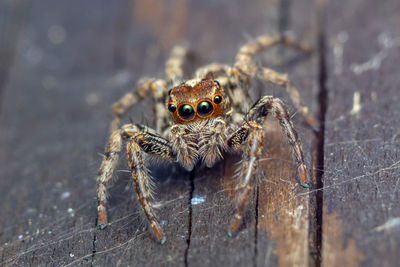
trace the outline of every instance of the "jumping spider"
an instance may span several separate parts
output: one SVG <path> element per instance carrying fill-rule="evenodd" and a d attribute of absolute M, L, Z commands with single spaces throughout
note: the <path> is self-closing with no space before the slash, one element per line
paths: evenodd
<path fill-rule="evenodd" d="M 122 140 L 127 141 L 127 158 L 140 205 L 156 237 L 161 243 L 165 243 L 165 235 L 153 211 L 150 186 L 151 182 L 144 160 L 144 154 L 170 162 L 177 162 L 190 172 L 198 162 L 211 167 L 223 158 L 223 153 L 241 153 L 242 159 L 238 174 L 238 183 L 236 188 L 239 192 L 235 212 L 229 230 L 230 235 L 238 230 L 250 194 L 254 185 L 254 177 L 258 167 L 259 160 L 262 155 L 264 132 L 262 125 L 269 112 L 278 120 L 292 148 L 297 167 L 301 185 L 307 187 L 307 172 L 300 141 L 291 121 L 290 115 L 286 106 L 280 99 L 269 96 L 264 96 L 251 106 L 248 88 L 250 78 L 256 78 L 285 87 L 293 103 L 311 127 L 316 127 L 316 121 L 303 104 L 298 92 L 286 75 L 278 73 L 268 68 L 259 67 L 252 63 L 252 57 L 260 51 L 277 44 L 282 44 L 306 51 L 311 50 L 290 38 L 278 36 L 261 36 L 241 47 L 232 66 L 214 63 L 199 68 L 190 80 L 183 82 L 183 63 L 187 55 L 187 49 L 182 46 L 175 47 L 166 63 L 166 79 L 144 79 L 133 92 L 128 93 L 112 106 L 113 116 L 110 128 L 111 135 L 105 149 L 105 153 L 97 179 L 98 219 L 99 228 L 103 229 L 107 223 L 106 207 L 107 193 L 106 184 L 111 178 L 121 151 Z M 153 96 L 155 104 L 155 120 L 156 130 L 137 124 L 126 124 L 119 128 L 120 117 L 133 105 L 149 95 Z"/>

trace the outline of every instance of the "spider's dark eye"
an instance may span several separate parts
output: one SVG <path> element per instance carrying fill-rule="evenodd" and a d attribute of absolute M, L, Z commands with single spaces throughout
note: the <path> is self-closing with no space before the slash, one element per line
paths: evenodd
<path fill-rule="evenodd" d="M 209 114 L 213 111 L 213 107 L 211 103 L 207 101 L 203 101 L 199 103 L 197 107 L 197 111 L 200 116 L 204 116 Z"/>
<path fill-rule="evenodd" d="M 220 84 L 218 80 L 214 80 L 215 84 L 216 82 L 219 87 L 220 85 Z"/>
<path fill-rule="evenodd" d="M 183 118 L 187 120 L 192 118 L 194 116 L 195 112 L 192 106 L 188 104 L 183 104 L 179 109 L 179 115 Z"/>
<path fill-rule="evenodd" d="M 218 95 L 214 97 L 214 101 L 216 104 L 220 104 L 222 101 L 222 97 Z"/>
<path fill-rule="evenodd" d="M 176 106 L 172 104 L 168 105 L 168 110 L 171 112 L 175 112 L 176 110 Z"/>

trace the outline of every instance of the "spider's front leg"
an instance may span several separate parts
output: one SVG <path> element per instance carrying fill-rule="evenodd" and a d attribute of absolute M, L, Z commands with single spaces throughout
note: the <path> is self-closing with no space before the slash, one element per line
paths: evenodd
<path fill-rule="evenodd" d="M 254 121 L 247 122 L 234 133 L 228 141 L 228 146 L 234 150 L 242 150 L 242 156 L 241 165 L 238 173 L 240 181 L 236 188 L 239 192 L 236 205 L 236 210 L 229 229 L 228 235 L 230 236 L 238 230 L 242 219 L 242 215 L 246 207 L 247 202 L 255 182 L 254 174 L 256 172 L 260 157 L 262 156 L 264 133 L 262 125 Z"/>
<path fill-rule="evenodd" d="M 249 122 L 245 122 L 228 140 L 228 146 L 235 150 L 243 150 L 242 164 L 239 174 L 242 179 L 238 188 L 240 191 L 236 211 L 231 223 L 229 231 L 229 235 L 237 231 L 252 188 L 255 182 L 253 177 L 256 171 L 258 165 L 258 161 L 262 154 L 264 133 L 262 125 L 268 113 L 272 113 L 274 117 L 278 120 L 293 150 L 298 170 L 300 183 L 304 187 L 308 187 L 307 178 L 307 171 L 303 155 L 302 147 L 296 131 L 294 129 L 287 108 L 280 99 L 269 96 L 264 96 L 251 108 L 247 115 Z"/>
<path fill-rule="evenodd" d="M 153 211 L 152 205 L 150 201 L 151 197 L 151 182 L 142 154 L 143 152 L 163 160 L 172 161 L 176 158 L 167 140 L 163 138 L 154 131 L 143 126 L 131 124 L 126 124 L 121 129 L 114 132 L 110 139 L 109 144 L 115 144 L 114 150 L 108 153 L 110 145 L 106 147 L 106 154 L 103 160 L 102 167 L 98 179 L 98 208 L 99 224 L 100 228 L 104 228 L 107 223 L 106 210 L 106 182 L 110 179 L 118 157 L 111 160 L 108 154 L 117 152 L 116 145 L 118 138 L 118 145 L 121 146 L 121 138 L 128 140 L 127 145 L 127 158 L 131 171 L 132 177 L 136 190 L 139 202 L 146 217 L 149 222 L 154 234 L 161 243 L 165 243 L 165 236 L 161 227 Z"/>

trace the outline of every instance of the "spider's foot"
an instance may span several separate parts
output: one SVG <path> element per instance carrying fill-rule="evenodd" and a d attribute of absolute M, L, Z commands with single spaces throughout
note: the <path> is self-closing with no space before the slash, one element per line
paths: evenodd
<path fill-rule="evenodd" d="M 228 231 L 228 236 L 231 237 L 235 237 L 238 231 L 239 226 L 241 222 L 241 217 L 240 219 L 234 218 L 231 223 L 231 225 Z M 237 215 L 236 217 L 238 217 Z"/>
<path fill-rule="evenodd" d="M 310 183 L 306 181 L 307 182 L 301 182 L 300 185 L 305 188 L 310 188 Z"/>
<path fill-rule="evenodd" d="M 163 244 L 166 242 L 166 238 L 164 233 L 162 229 L 157 221 L 152 221 L 150 224 L 150 225 L 155 236 L 160 243 Z"/>
<path fill-rule="evenodd" d="M 227 232 L 228 236 L 228 237 L 233 238 L 237 235 L 237 232 L 235 231 L 228 230 L 228 234 Z"/>
<path fill-rule="evenodd" d="M 320 125 L 316 124 L 317 125 L 312 126 L 312 129 L 315 134 L 318 134 L 320 131 L 321 130 Z"/>
<path fill-rule="evenodd" d="M 98 228 L 101 230 L 105 229 L 107 227 L 107 223 L 98 223 Z"/>

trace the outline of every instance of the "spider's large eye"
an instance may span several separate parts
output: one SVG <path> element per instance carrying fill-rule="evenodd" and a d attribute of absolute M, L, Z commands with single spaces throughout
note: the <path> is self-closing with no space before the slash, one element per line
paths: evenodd
<path fill-rule="evenodd" d="M 209 114 L 213 111 L 213 107 L 211 103 L 207 101 L 203 101 L 199 103 L 197 107 L 197 111 L 200 116 L 205 116 Z"/>
<path fill-rule="evenodd" d="M 168 105 L 168 110 L 173 113 L 174 112 L 176 111 L 176 106 L 172 104 Z"/>
<path fill-rule="evenodd" d="M 222 97 L 218 95 L 217 94 L 214 98 L 214 102 L 217 104 L 220 104 L 222 101 Z"/>
<path fill-rule="evenodd" d="M 187 120 L 192 118 L 194 116 L 195 112 L 192 106 L 188 104 L 183 104 L 179 109 L 179 115 L 183 118 Z"/>

